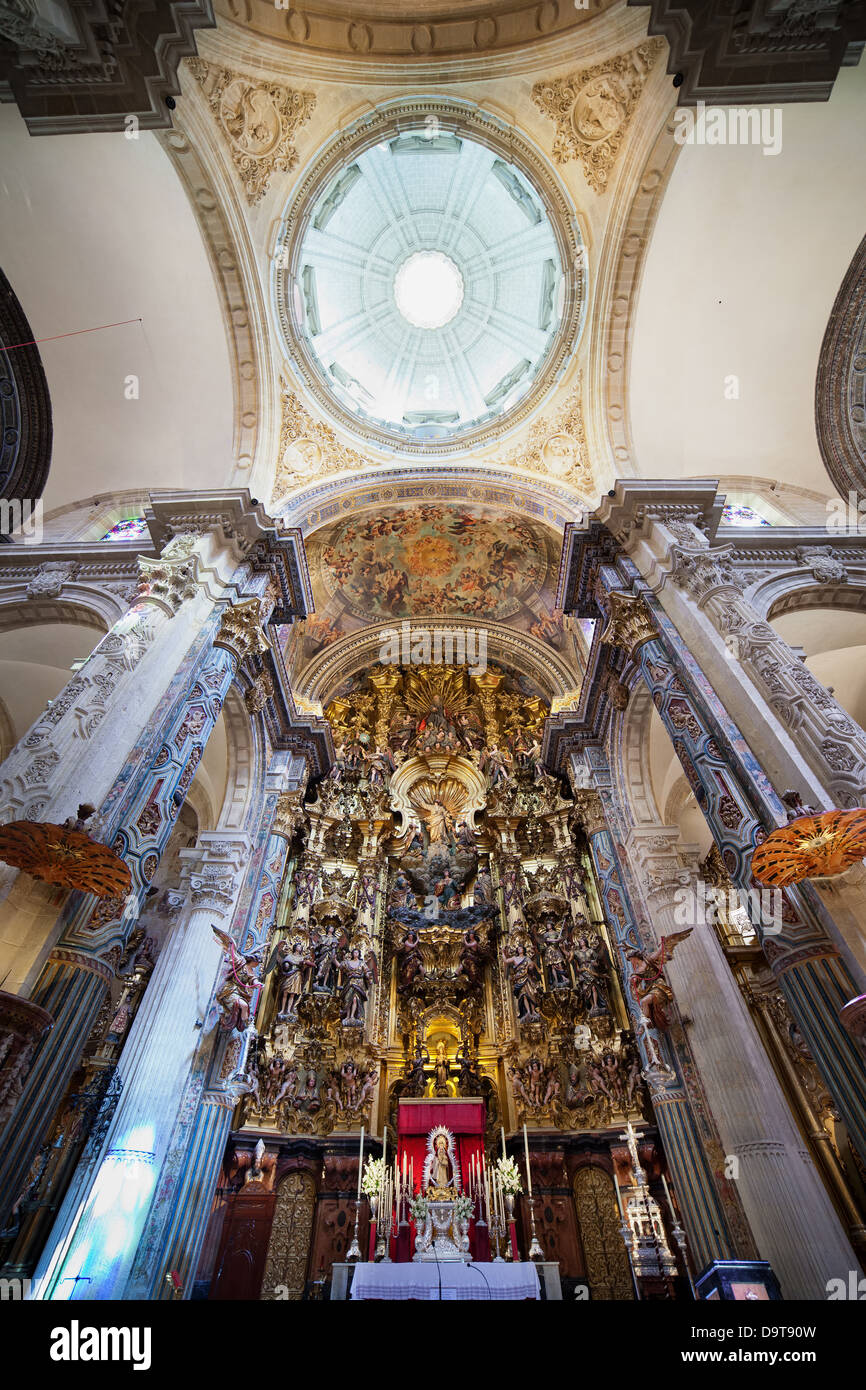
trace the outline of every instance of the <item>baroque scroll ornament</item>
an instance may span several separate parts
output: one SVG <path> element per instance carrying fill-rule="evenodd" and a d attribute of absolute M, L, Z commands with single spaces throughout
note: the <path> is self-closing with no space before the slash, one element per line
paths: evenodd
<path fill-rule="evenodd" d="M 190 69 L 204 91 L 211 109 L 228 141 L 234 163 L 242 182 L 249 203 L 254 206 L 263 198 L 275 173 L 287 173 L 297 165 L 299 157 L 294 142 L 297 131 L 310 119 L 317 98 L 311 93 L 296 91 L 277 83 L 257 83 L 232 71 L 197 58 L 188 61 Z"/>
<path fill-rule="evenodd" d="M 532 94 L 535 105 L 556 124 L 553 152 L 554 160 L 560 165 L 576 158 L 581 162 L 587 182 L 596 193 L 603 193 L 649 73 L 666 45 L 656 37 L 602 64 L 549 81 L 535 84 Z"/>

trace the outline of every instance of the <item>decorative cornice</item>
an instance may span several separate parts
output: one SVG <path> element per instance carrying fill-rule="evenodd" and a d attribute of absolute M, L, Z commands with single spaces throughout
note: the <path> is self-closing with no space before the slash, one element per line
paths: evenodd
<path fill-rule="evenodd" d="M 332 0 L 328 3 L 304 3 L 287 5 L 282 11 L 267 0 L 247 0 L 244 16 L 247 27 L 257 34 L 277 38 L 286 46 L 307 53 L 391 63 L 424 65 L 433 60 L 452 60 L 474 55 L 486 57 L 530 47 L 557 35 L 570 35 L 611 4 L 611 0 L 602 0 L 589 11 L 555 0 L 510 0 L 493 4 L 470 0 L 446 7 L 423 0 L 410 9 L 380 5 L 368 0 Z M 237 20 L 237 7 L 229 0 L 217 0 L 217 9 L 228 19 Z"/>
<path fill-rule="evenodd" d="M 732 6 L 727 0 L 628 0 L 628 4 L 642 7 L 651 3 L 650 34 L 664 34 L 671 47 L 668 72 L 678 72 L 685 78 L 680 88 L 680 104 L 692 104 L 699 99 L 721 105 L 828 100 L 841 64 L 857 63 L 866 35 L 866 13 L 862 4 L 850 4 L 845 0 L 782 0 L 772 5 L 763 0 L 744 0 Z"/>
<path fill-rule="evenodd" d="M 72 39 L 39 16 L 35 7 L 21 5 L 11 12 L 12 31 L 4 16 L 4 45 L 0 61 L 0 86 L 7 83 L 32 135 L 131 130 L 131 119 L 142 129 L 168 127 L 172 121 L 167 99 L 178 94 L 177 69 L 182 58 L 196 52 L 195 30 L 215 25 L 210 0 L 116 0 L 88 0 L 62 6 L 77 31 Z"/>

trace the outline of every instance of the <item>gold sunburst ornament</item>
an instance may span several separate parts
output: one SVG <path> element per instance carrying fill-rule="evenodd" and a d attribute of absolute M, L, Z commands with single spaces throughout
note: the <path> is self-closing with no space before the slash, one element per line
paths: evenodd
<path fill-rule="evenodd" d="M 866 855 L 866 808 L 851 810 L 837 809 L 820 814 L 799 816 L 775 831 L 755 850 L 752 859 L 752 871 L 756 882 L 770 886 L 783 887 L 811 877 L 829 877 L 839 874 Z"/>

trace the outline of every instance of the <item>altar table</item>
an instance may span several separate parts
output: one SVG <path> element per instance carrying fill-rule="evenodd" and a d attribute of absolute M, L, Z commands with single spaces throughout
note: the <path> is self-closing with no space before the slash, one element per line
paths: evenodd
<path fill-rule="evenodd" d="M 459 1261 L 427 1262 L 399 1263 L 360 1263 L 355 1266 L 350 1299 L 417 1300 L 447 1301 L 468 1300 L 519 1300 L 540 1298 L 539 1278 L 535 1265 L 528 1261 L 513 1263 L 467 1263 Z"/>

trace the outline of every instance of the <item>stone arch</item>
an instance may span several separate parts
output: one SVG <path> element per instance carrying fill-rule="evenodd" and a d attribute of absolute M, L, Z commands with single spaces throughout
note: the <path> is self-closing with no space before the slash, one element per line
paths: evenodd
<path fill-rule="evenodd" d="M 674 771 L 673 781 L 669 781 L 661 805 L 653 777 L 651 758 L 653 727 L 658 719 L 647 688 L 639 681 L 631 693 L 621 732 L 620 757 L 611 759 L 621 803 L 629 809 L 632 824 L 637 827 L 659 825 L 678 829 L 683 843 L 709 847 L 711 836 L 706 820 L 681 769 L 672 742 L 669 748 L 669 767 L 666 778 Z M 670 741 L 665 730 L 665 749 Z"/>
<path fill-rule="evenodd" d="M 4 701 L 0 698 L 0 762 L 5 760 L 15 743 L 15 737 L 14 728 L 8 710 Z"/>
<path fill-rule="evenodd" d="M 47 379 L 31 326 L 8 280 L 0 269 L 0 345 L 17 349 L 0 353 L 0 495 L 5 499 L 25 499 L 33 501 L 41 497 L 47 481 L 51 461 L 53 434 L 52 409 Z"/>
<path fill-rule="evenodd" d="M 623 718 L 621 733 L 621 757 L 613 760 L 615 775 L 622 804 L 629 807 L 635 824 L 657 823 L 661 818 L 653 790 L 650 772 L 648 749 L 649 744 L 648 735 L 653 709 L 650 693 L 642 682 L 638 682 L 630 695 L 628 706 Z"/>
<path fill-rule="evenodd" d="M 317 1192 L 315 1179 L 309 1171 L 298 1168 L 287 1173 L 280 1183 L 277 1192 L 260 1296 L 262 1300 L 272 1300 L 278 1297 L 299 1302 L 303 1296 L 309 1263 Z"/>
<path fill-rule="evenodd" d="M 0 602 L 0 685 L 6 718 L 5 735 L 2 739 L 2 758 L 6 758 L 15 746 L 71 681 L 77 663 L 87 658 L 103 636 L 108 625 L 105 616 L 91 606 L 46 599 Z"/>
<path fill-rule="evenodd" d="M 549 701 L 572 691 L 579 678 L 565 659 L 551 646 L 528 634 L 502 624 L 484 623 L 487 636 L 487 659 L 525 675 L 537 683 Z M 353 633 L 327 647 L 310 662 L 294 692 L 305 701 L 317 701 L 325 705 L 342 682 L 351 676 L 377 663 L 386 633 L 394 630 L 394 622 L 380 622 Z M 418 625 L 431 631 L 468 629 L 479 626 L 465 619 L 435 620 L 425 618 Z"/>
<path fill-rule="evenodd" d="M 762 580 L 746 595 L 764 620 L 770 622 L 783 613 L 818 607 L 866 611 L 866 572 L 849 571 L 847 582 L 817 583 L 809 570 L 802 567 L 781 574 L 776 573 Z"/>
<path fill-rule="evenodd" d="M 316 480 L 288 497 L 271 510 L 286 523 L 300 528 L 305 538 L 340 515 L 403 504 L 408 508 L 423 502 L 479 503 L 513 510 L 560 529 L 570 520 L 579 523 L 595 503 L 587 500 L 575 487 L 538 476 L 521 474 L 492 463 L 482 468 L 439 463 L 410 467 L 383 467 Z"/>
<path fill-rule="evenodd" d="M 256 802 L 255 791 L 263 785 L 263 754 L 261 736 L 261 721 L 252 721 L 238 688 L 231 686 L 221 712 L 226 728 L 228 762 L 225 793 L 222 804 L 216 811 L 215 829 L 241 829 L 246 825 L 254 811 Z"/>
<path fill-rule="evenodd" d="M 41 598 L 27 599 L 23 584 L 6 587 L 0 598 L 0 633 L 25 627 L 29 628 L 50 623 L 66 623 L 93 628 L 101 637 L 126 610 L 126 605 L 118 604 L 114 597 L 97 590 L 84 589 L 74 598 L 55 599 Z M 97 646 L 98 636 L 92 645 Z"/>
<path fill-rule="evenodd" d="M 846 497 L 850 490 L 860 498 L 866 491 L 866 413 L 863 402 L 866 391 L 866 241 L 864 237 L 854 255 L 833 305 L 819 356 L 815 392 L 815 420 L 819 449 L 830 479 L 841 496 Z"/>

